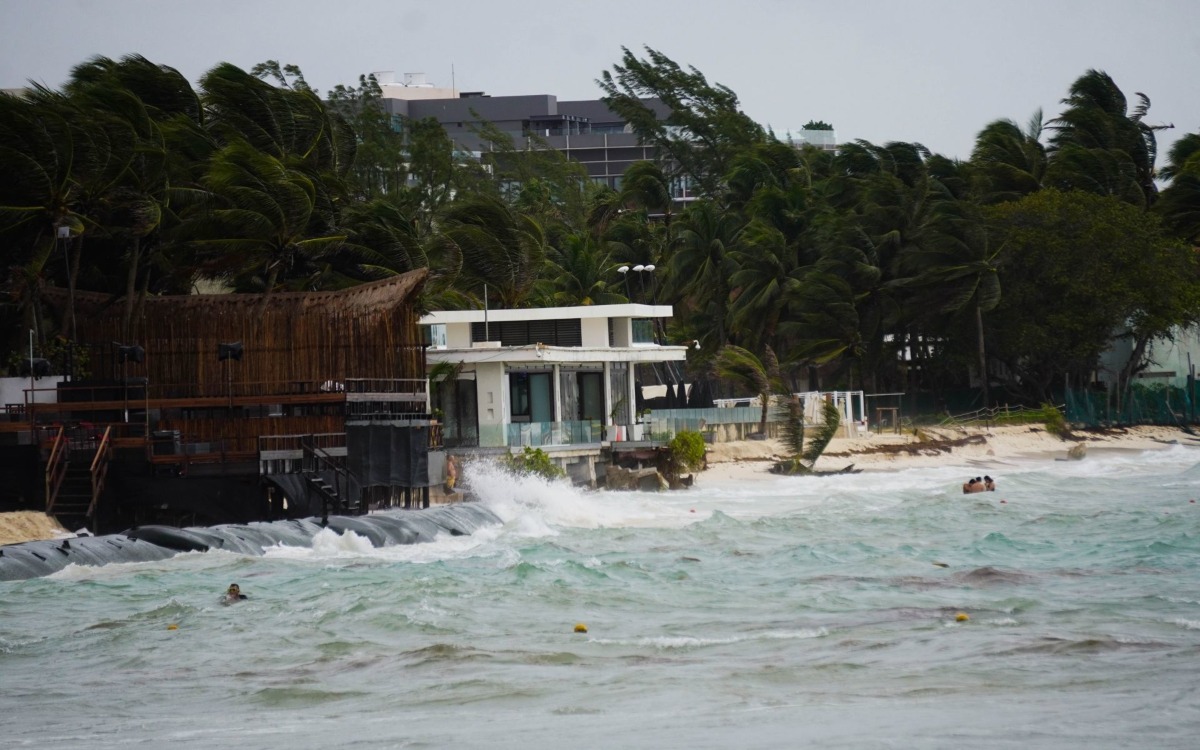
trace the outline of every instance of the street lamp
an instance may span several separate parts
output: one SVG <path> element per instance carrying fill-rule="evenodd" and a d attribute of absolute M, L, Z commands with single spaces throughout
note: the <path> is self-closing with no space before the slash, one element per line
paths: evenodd
<path fill-rule="evenodd" d="M 628 273 L 630 270 L 630 266 L 626 265 L 621 265 L 616 270 L 623 276 L 627 299 L 630 299 L 630 293 L 628 281 Z"/>
<path fill-rule="evenodd" d="M 643 268 L 643 273 L 652 274 L 655 270 L 656 266 L 653 264 L 646 264 Z M 651 276 L 651 304 L 654 304 L 655 300 L 655 289 L 653 276 Z"/>

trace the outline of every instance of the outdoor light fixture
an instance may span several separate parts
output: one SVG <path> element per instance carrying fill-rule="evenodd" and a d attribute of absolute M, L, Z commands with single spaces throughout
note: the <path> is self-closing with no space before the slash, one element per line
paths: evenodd
<path fill-rule="evenodd" d="M 616 269 L 620 274 L 626 274 L 631 268 L 627 265 L 622 265 Z"/>
<path fill-rule="evenodd" d="M 234 342 L 230 343 L 218 343 L 218 361 L 225 361 L 231 359 L 237 361 L 241 361 L 243 354 L 243 344 L 240 342 Z"/>
<path fill-rule="evenodd" d="M 640 264 L 633 267 L 632 270 L 639 273 L 645 270 L 645 266 L 644 266 Z"/>
<path fill-rule="evenodd" d="M 117 350 L 119 364 L 128 362 L 141 363 L 145 361 L 145 352 L 144 348 L 138 345 L 118 345 Z"/>
<path fill-rule="evenodd" d="M 643 267 L 644 271 L 648 272 L 652 272 L 655 270 L 656 266 L 652 264 L 648 264 Z"/>

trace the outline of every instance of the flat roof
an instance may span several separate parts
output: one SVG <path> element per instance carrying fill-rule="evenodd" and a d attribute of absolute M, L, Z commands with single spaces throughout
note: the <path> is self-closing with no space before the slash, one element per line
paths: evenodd
<path fill-rule="evenodd" d="M 516 322 L 520 321 L 598 318 L 669 318 L 674 315 L 671 305 L 651 305 L 628 303 L 625 304 L 515 309 L 493 309 L 486 312 L 487 322 Z M 432 311 L 420 318 L 419 325 L 429 325 L 455 323 L 482 323 L 485 319 L 485 310 Z"/>

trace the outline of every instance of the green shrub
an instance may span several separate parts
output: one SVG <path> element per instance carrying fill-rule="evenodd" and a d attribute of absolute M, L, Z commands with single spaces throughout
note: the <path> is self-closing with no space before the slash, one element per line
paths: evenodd
<path fill-rule="evenodd" d="M 704 465 L 706 446 L 702 434 L 696 431 L 684 430 L 677 433 L 673 439 L 668 443 L 668 448 L 672 469 L 677 473 L 699 470 Z"/>
<path fill-rule="evenodd" d="M 514 473 L 532 475 L 551 480 L 562 478 L 566 476 L 566 472 L 555 463 L 546 452 L 539 448 L 525 446 L 522 453 L 516 454 L 506 454 L 504 461 L 505 467 Z"/>
<path fill-rule="evenodd" d="M 1070 429 L 1062 412 L 1056 407 L 1051 404 L 1043 403 L 1041 406 L 1045 427 L 1048 432 L 1061 438 L 1067 438 L 1070 434 Z"/>

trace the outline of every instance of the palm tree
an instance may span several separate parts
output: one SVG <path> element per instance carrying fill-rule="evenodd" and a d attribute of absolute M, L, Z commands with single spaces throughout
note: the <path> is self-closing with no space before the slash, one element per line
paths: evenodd
<path fill-rule="evenodd" d="M 999 252 L 989 250 L 986 231 L 981 219 L 966 202 L 946 200 L 938 206 L 938 230 L 930 242 L 914 250 L 903 259 L 902 276 L 889 283 L 891 287 L 906 290 L 911 296 L 906 300 L 909 318 L 934 329 L 944 328 L 951 318 L 966 311 L 973 316 L 976 335 L 978 365 L 982 386 L 983 405 L 990 405 L 989 378 L 983 320 L 983 314 L 994 309 L 1000 303 Z M 925 342 L 922 338 L 913 351 L 924 351 Z"/>
<path fill-rule="evenodd" d="M 769 346 L 764 349 L 764 355 L 761 359 L 745 348 L 732 345 L 724 345 L 718 352 L 714 362 L 715 371 L 718 376 L 732 381 L 760 398 L 762 405 L 760 425 L 760 433 L 766 435 L 766 426 L 772 393 L 787 391 L 779 372 L 778 362 L 773 351 Z"/>
<path fill-rule="evenodd" d="M 486 284 L 493 299 L 497 299 L 501 307 L 515 308 L 525 303 L 544 267 L 548 247 L 542 227 L 530 216 L 517 213 L 500 199 L 484 196 L 474 196 L 451 205 L 444 215 L 441 235 L 444 241 L 454 246 L 461 255 L 463 264 L 460 280 L 463 288 L 479 293 Z"/>
<path fill-rule="evenodd" d="M 82 231 L 85 221 L 77 212 L 78 185 L 72 180 L 73 140 L 74 132 L 61 110 L 30 98 L 0 93 L 0 169 L 6 177 L 0 181 L 0 235 L 7 245 L 19 251 L 9 256 L 10 284 L 28 311 L 29 321 L 34 324 L 40 339 L 47 335 L 41 321 L 41 291 L 48 269 L 56 264 L 57 227 L 66 226 L 76 233 Z"/>
<path fill-rule="evenodd" d="M 1050 121 L 1050 163 L 1046 177 L 1047 183 L 1063 189 L 1080 189 L 1104 195 L 1111 195 L 1144 207 L 1152 205 L 1157 197 L 1154 170 L 1157 149 L 1155 131 L 1167 126 L 1152 126 L 1143 122 L 1151 103 L 1146 95 L 1137 92 L 1138 105 L 1128 112 L 1126 97 L 1106 73 L 1094 69 L 1088 71 L 1071 85 L 1068 97 L 1061 101 L 1067 107 L 1058 117 Z"/>
<path fill-rule="evenodd" d="M 567 306 L 605 304 L 615 304 L 625 301 L 625 296 L 612 290 L 614 261 L 612 254 L 614 243 L 596 241 L 588 232 L 580 232 L 566 237 L 561 250 L 552 251 L 552 257 L 547 261 L 545 282 L 547 289 L 546 301 L 552 306 Z"/>
<path fill-rule="evenodd" d="M 205 184 L 215 197 L 215 207 L 190 218 L 187 228 L 205 260 L 207 272 L 233 280 L 235 288 L 248 289 L 256 288 L 263 292 L 258 315 L 264 313 L 269 296 L 281 280 L 297 279 L 308 281 L 313 273 L 313 262 L 326 257 L 345 242 L 346 236 L 327 232 L 328 217 L 319 216 L 317 190 L 312 179 L 244 141 L 235 141 L 218 152 L 211 163 Z"/>
<path fill-rule="evenodd" d="M 729 254 L 738 241 L 744 222 L 740 215 L 722 210 L 712 202 L 702 200 L 689 205 L 681 215 L 663 288 L 664 297 L 679 300 L 683 315 L 696 314 L 704 320 L 706 333 L 701 339 L 718 347 L 728 342 L 726 331 L 730 291 L 729 278 L 737 268 Z"/>
<path fill-rule="evenodd" d="M 737 267 L 728 280 L 733 290 L 729 310 L 730 328 L 747 332 L 746 340 L 759 345 L 769 345 L 773 340 L 790 290 L 794 289 L 798 282 L 795 276 L 799 270 L 795 251 L 787 244 L 781 231 L 758 220 L 747 225 L 735 250 L 730 251 L 730 258 Z"/>
<path fill-rule="evenodd" d="M 1043 117 L 1041 109 L 1035 112 L 1024 130 L 1012 120 L 1002 119 L 991 122 L 977 136 L 970 162 L 973 186 L 982 203 L 989 204 L 1018 199 L 1041 188 L 1047 165 L 1046 148 L 1042 145 Z"/>
<path fill-rule="evenodd" d="M 1200 246 L 1200 133 L 1192 133 L 1184 136 L 1173 145 L 1168 154 L 1168 163 L 1161 172 L 1163 178 L 1169 180 L 1169 184 L 1163 191 L 1155 208 L 1174 232 L 1195 246 Z"/>
<path fill-rule="evenodd" d="M 78 282 L 85 234 L 101 234 L 102 226 L 98 219 L 123 181 L 135 155 L 136 135 L 129 123 L 105 111 L 37 85 L 25 98 L 6 96 L 0 102 L 0 161 L 11 168 L 10 179 L 16 183 L 0 201 L 0 232 L 32 230 L 34 246 L 47 242 L 53 245 L 61 234 L 66 236 L 68 301 L 65 327 L 73 340 L 75 327 L 74 298 Z"/>

